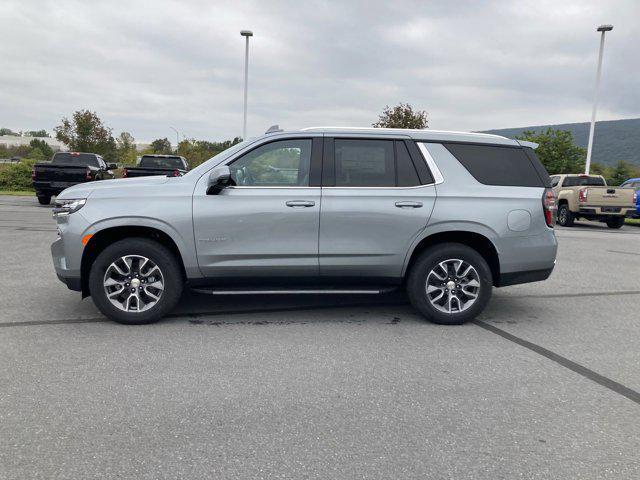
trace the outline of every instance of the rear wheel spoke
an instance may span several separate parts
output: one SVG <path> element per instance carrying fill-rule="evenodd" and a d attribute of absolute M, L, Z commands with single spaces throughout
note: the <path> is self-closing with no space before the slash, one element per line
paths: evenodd
<path fill-rule="evenodd" d="M 437 263 L 427 275 L 426 286 L 427 299 L 435 309 L 448 314 L 456 314 L 470 308 L 475 302 L 479 295 L 480 289 L 480 278 L 475 267 L 465 260 L 453 258 Z"/>

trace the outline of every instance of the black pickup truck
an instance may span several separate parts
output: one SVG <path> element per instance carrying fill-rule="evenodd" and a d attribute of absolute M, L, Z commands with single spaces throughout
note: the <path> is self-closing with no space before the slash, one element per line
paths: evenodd
<path fill-rule="evenodd" d="M 182 176 L 190 169 L 187 161 L 183 156 L 171 155 L 148 154 L 142 156 L 137 167 L 127 167 L 123 169 L 123 177 L 160 176 L 158 175 L 171 176 Z"/>
<path fill-rule="evenodd" d="M 66 188 L 81 183 L 97 180 L 114 179 L 113 169 L 117 168 L 116 164 L 107 164 L 100 155 L 92 153 L 68 152 L 58 152 L 53 155 L 51 162 L 34 164 L 32 171 L 32 179 L 34 188 L 40 204 L 49 205 L 52 196 L 57 195 Z"/>

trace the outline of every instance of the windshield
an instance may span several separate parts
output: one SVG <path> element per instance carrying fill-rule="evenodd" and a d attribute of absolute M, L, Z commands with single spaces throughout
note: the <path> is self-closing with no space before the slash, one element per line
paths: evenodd
<path fill-rule="evenodd" d="M 603 178 L 599 176 L 573 176 L 569 177 L 566 177 L 562 185 L 566 187 L 579 186 L 606 186 L 605 182 Z"/>
<path fill-rule="evenodd" d="M 99 166 L 98 161 L 96 155 L 92 154 L 69 152 L 63 152 L 54 154 L 52 161 L 53 164 L 72 164 L 85 166 L 88 165 L 95 166 Z"/>
<path fill-rule="evenodd" d="M 167 157 L 147 156 L 143 156 L 140 161 L 139 167 L 158 168 L 169 169 L 180 169 L 184 168 L 183 160 L 179 157 Z"/>
<path fill-rule="evenodd" d="M 219 153 L 188 172 L 185 176 L 200 176 L 214 166 L 220 163 L 225 159 L 252 144 L 258 139 L 254 138 L 251 138 L 235 145 Z"/>

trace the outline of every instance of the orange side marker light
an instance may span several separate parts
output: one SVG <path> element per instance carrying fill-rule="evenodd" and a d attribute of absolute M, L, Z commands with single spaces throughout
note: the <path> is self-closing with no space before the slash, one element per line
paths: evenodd
<path fill-rule="evenodd" d="M 90 239 L 92 238 L 93 234 L 88 234 L 84 236 L 83 236 L 81 241 L 83 246 L 86 246 Z"/>

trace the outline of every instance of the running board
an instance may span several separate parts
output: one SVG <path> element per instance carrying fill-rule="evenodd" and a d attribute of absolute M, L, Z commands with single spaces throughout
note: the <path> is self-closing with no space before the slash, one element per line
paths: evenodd
<path fill-rule="evenodd" d="M 339 294 L 362 295 L 370 294 L 374 295 L 391 292 L 397 289 L 395 288 L 361 289 L 225 289 L 219 288 L 215 289 L 199 288 L 192 288 L 191 290 L 198 293 L 213 295 L 254 295 L 303 294 L 312 294 L 316 295 L 329 294 Z"/>

